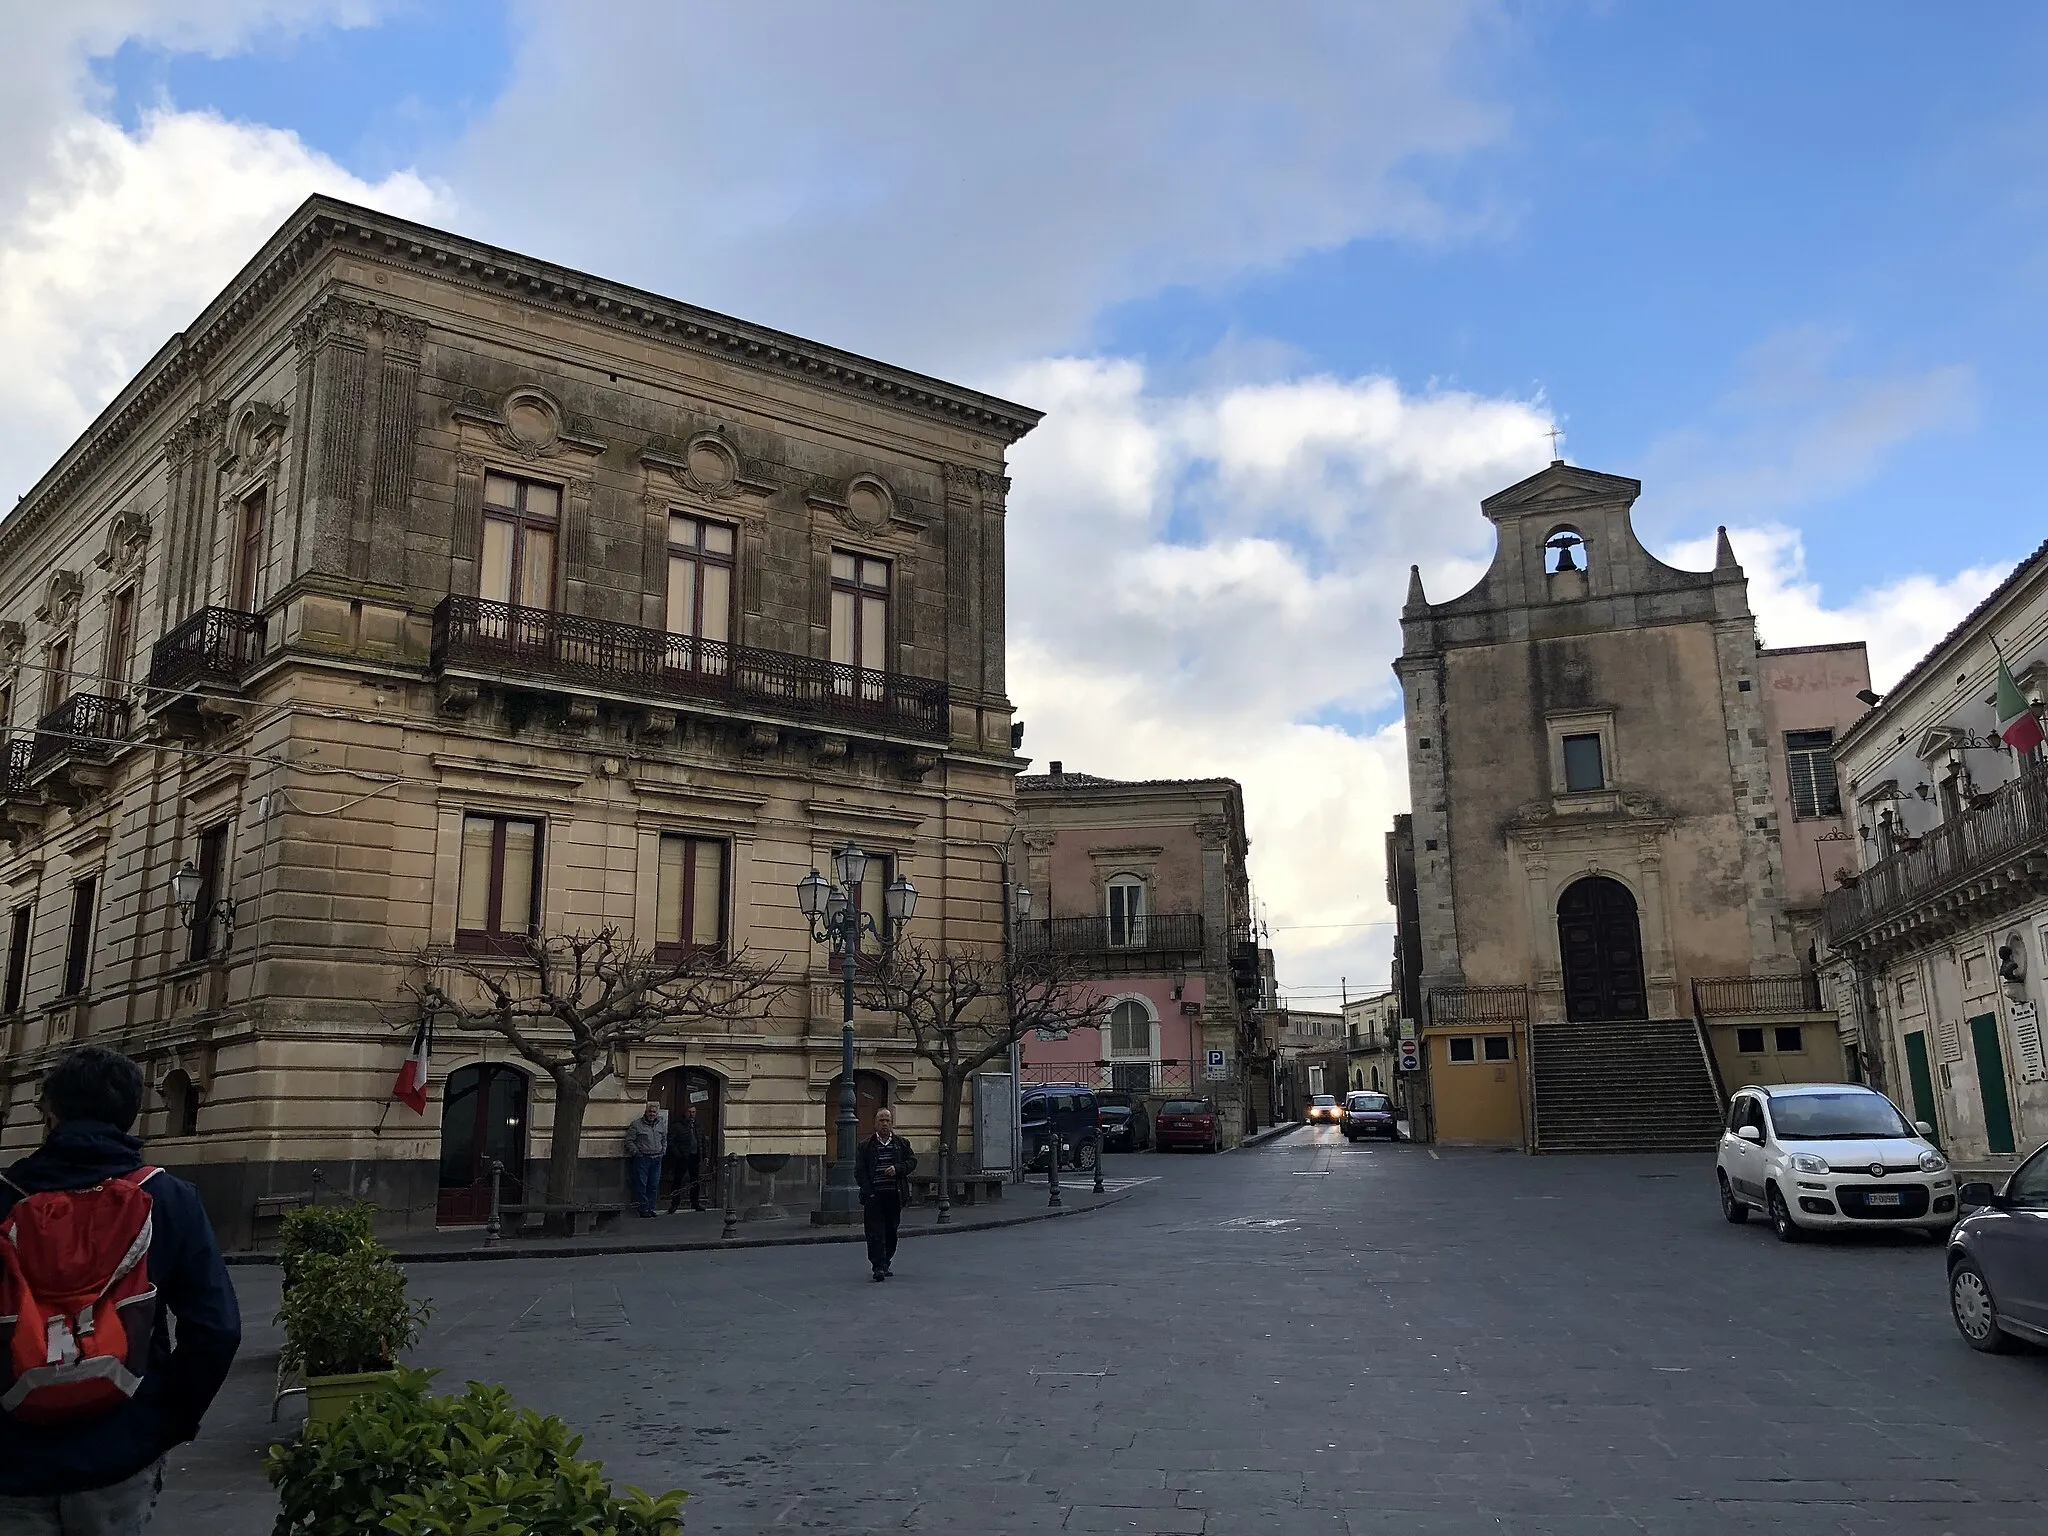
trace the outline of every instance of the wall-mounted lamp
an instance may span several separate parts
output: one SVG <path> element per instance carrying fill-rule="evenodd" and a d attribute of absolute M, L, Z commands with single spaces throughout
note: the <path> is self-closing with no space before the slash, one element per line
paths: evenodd
<path fill-rule="evenodd" d="M 189 858 L 181 862 L 170 878 L 173 900 L 184 926 L 196 933 L 204 926 L 218 921 L 226 933 L 231 933 L 235 924 L 235 902 L 225 897 L 218 899 L 203 913 L 198 909 L 205 879 L 196 864 Z"/>

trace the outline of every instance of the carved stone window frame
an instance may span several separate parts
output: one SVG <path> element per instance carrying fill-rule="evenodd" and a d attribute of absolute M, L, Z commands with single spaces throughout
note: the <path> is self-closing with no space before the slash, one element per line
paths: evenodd
<path fill-rule="evenodd" d="M 235 575 L 249 499 L 260 491 L 266 497 L 266 524 L 263 534 L 263 546 L 251 609 L 260 613 L 279 525 L 281 456 L 276 452 L 232 477 L 221 475 L 209 552 L 205 603 L 225 607 L 233 604 Z M 245 461 L 230 460 L 240 469 Z"/>
<path fill-rule="evenodd" d="M 597 468 L 609 444 L 587 434 L 551 391 L 533 382 L 510 388 L 493 408 L 474 390 L 454 408 L 455 518 L 452 534 L 450 591 L 472 598 L 480 594 L 484 475 L 489 472 L 556 485 L 560 492 L 554 574 L 557 612 L 571 613 L 572 558 L 590 524 Z"/>
<path fill-rule="evenodd" d="M 1556 799 L 1576 802 L 1588 796 L 1612 794 L 1623 780 L 1622 765 L 1617 743 L 1613 709 L 1548 713 L 1545 718 L 1547 735 L 1551 795 Z M 1596 735 L 1600 743 L 1603 783 L 1594 790 L 1573 790 L 1569 788 L 1566 772 L 1564 743 L 1566 736 Z"/>

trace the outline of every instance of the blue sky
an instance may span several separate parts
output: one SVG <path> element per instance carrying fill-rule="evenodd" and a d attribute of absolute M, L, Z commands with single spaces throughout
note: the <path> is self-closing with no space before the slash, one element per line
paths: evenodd
<path fill-rule="evenodd" d="M 1261 891 L 1301 944 L 1283 947 L 1283 972 L 1308 989 L 1382 968 L 1380 932 L 1309 925 L 1380 922 L 1379 832 L 1406 797 L 1388 669 L 1410 561 L 1442 598 L 1475 577 L 1491 546 L 1476 500 L 1542 464 L 1556 423 L 1569 459 L 1645 480 L 1637 523 L 1658 552 L 1703 562 L 1716 523 L 1732 527 L 1767 641 L 1870 637 L 1879 675 L 1900 670 L 2048 529 L 2033 494 L 2048 320 L 2048 10 L 1856 4 L 1681 6 L 1420 0 L 1255 7 L 1204 0 L 1015 6 L 598 0 L 574 7 L 467 0 L 164 0 L 139 21 L 59 7 L 0 66 L 0 282 L 0 343 L 52 359 L 44 379 L 1 386 L 0 477 L 24 489 L 114 388 L 316 187 L 1011 394 L 1051 411 L 1013 460 L 1013 682 L 1034 754 L 1103 773 L 1234 773 L 1247 784 Z"/>

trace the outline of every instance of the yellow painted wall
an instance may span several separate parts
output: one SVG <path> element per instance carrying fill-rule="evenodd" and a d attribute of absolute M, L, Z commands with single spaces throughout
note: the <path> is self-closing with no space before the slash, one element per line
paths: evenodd
<path fill-rule="evenodd" d="M 1723 1082 L 1731 1093 L 1742 1086 L 1811 1082 L 1838 1082 L 1846 1080 L 1846 1063 L 1834 1014 L 1816 1016 L 1774 1017 L 1752 1023 L 1712 1023 L 1709 1030 Z M 1794 1024 L 1802 1030 L 1802 1049 L 1796 1053 L 1776 1050 L 1776 1029 Z M 1739 1051 L 1739 1029 L 1759 1027 L 1763 1029 L 1765 1049 L 1762 1053 Z"/>
<path fill-rule="evenodd" d="M 1482 1031 L 1460 1027 L 1424 1033 L 1434 1102 L 1436 1140 L 1443 1145 L 1524 1146 L 1522 1065 L 1523 1039 L 1519 1034 L 1511 1035 L 1513 1059 L 1507 1062 L 1452 1062 L 1449 1042 L 1454 1036 L 1479 1036 Z M 1484 1045 L 1474 1045 L 1475 1054 L 1483 1057 Z"/>

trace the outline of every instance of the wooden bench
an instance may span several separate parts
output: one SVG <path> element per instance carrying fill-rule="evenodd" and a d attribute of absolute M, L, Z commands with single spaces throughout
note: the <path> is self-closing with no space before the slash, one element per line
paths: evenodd
<path fill-rule="evenodd" d="M 261 1195 L 253 1202 L 249 1248 L 256 1249 L 262 1235 L 260 1224 L 266 1220 L 280 1221 L 290 1211 L 314 1204 L 316 1196 L 314 1190 Z"/>
<path fill-rule="evenodd" d="M 498 1206 L 501 1232 L 524 1231 L 529 1220 L 564 1219 L 570 1237 L 607 1230 L 616 1222 L 626 1208 L 621 1204 L 591 1204 L 509 1203 Z"/>
<path fill-rule="evenodd" d="M 1006 1181 L 1005 1175 L 953 1175 L 950 1180 L 952 1204 L 970 1204 L 999 1201 Z M 912 1174 L 908 1180 L 914 1204 L 936 1203 L 939 1181 L 937 1176 Z"/>

